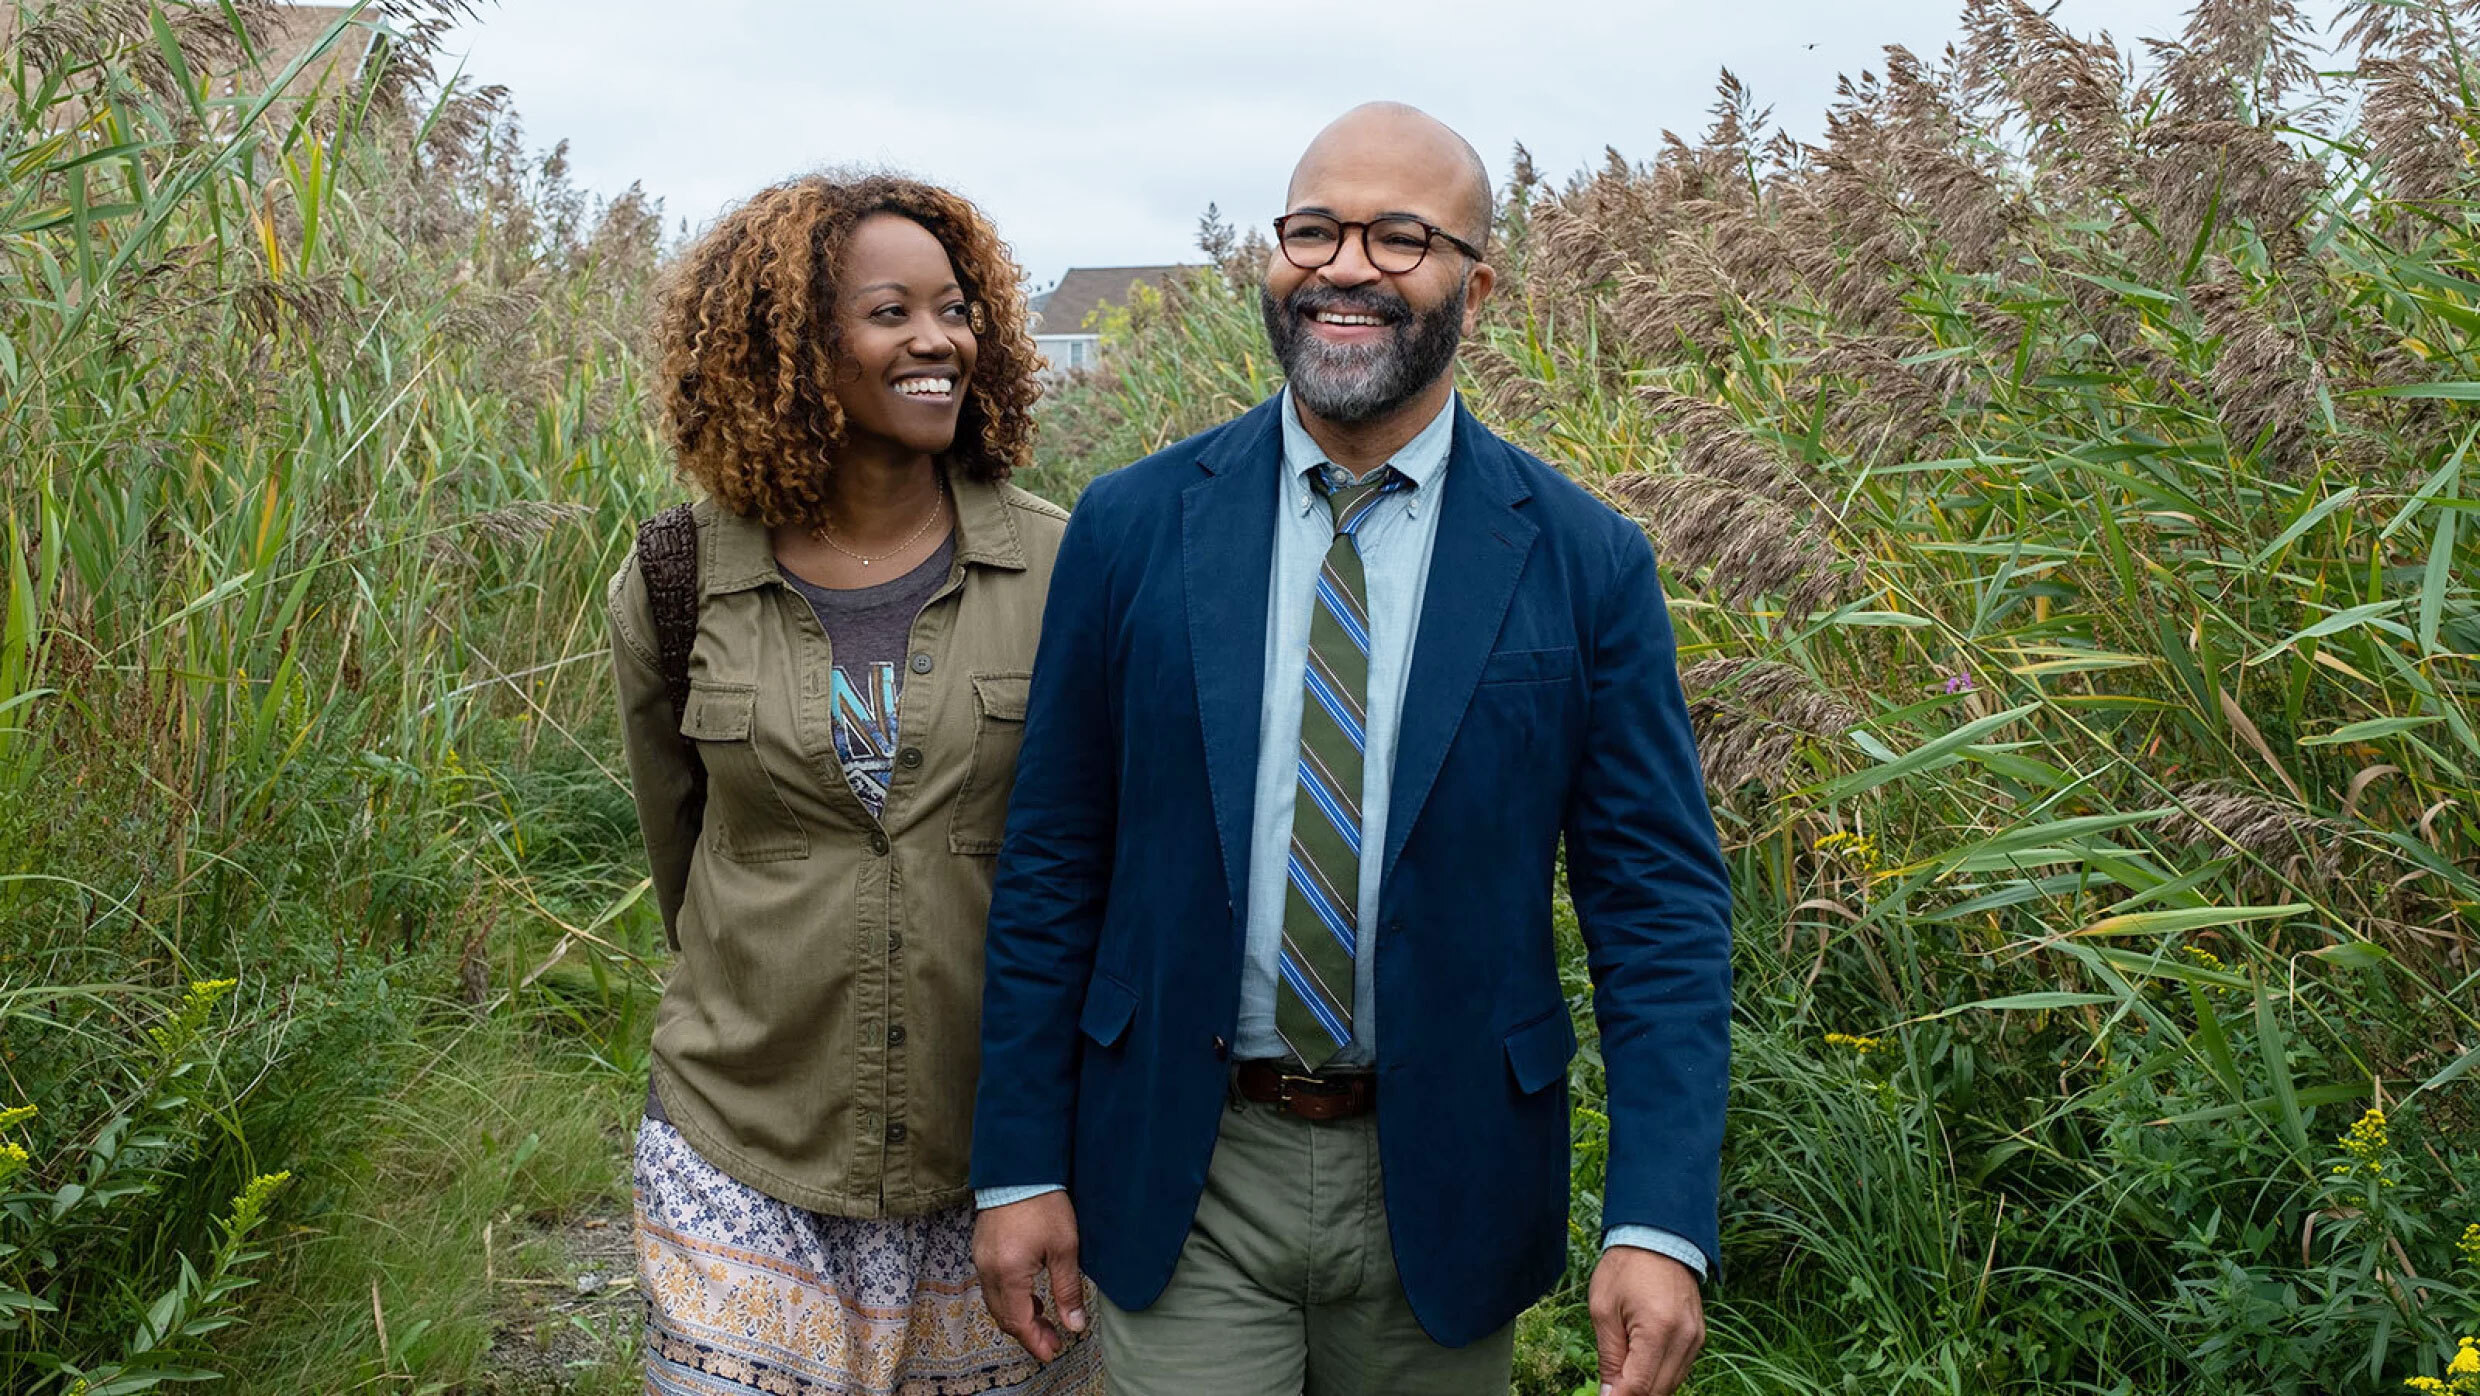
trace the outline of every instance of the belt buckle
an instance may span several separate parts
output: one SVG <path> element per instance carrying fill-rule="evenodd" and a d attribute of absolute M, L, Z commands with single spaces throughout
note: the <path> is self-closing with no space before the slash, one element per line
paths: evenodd
<path fill-rule="evenodd" d="M 1296 1093 L 1294 1087 L 1316 1087 L 1325 1084 L 1314 1076 L 1296 1074 L 1278 1070 L 1278 1108 L 1290 1109 L 1295 1099 L 1332 1094 L 1328 1091 L 1313 1090 Z"/>

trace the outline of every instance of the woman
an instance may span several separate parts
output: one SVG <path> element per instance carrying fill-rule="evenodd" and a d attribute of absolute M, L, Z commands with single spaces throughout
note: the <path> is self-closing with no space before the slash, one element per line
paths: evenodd
<path fill-rule="evenodd" d="M 645 1357 L 650 1392 L 825 1395 L 1098 1392 L 1097 1346 L 1084 1342 L 1042 1369 L 987 1317 L 971 1263 L 967 1164 L 982 965 L 982 934 L 1042 609 L 1065 514 L 1004 482 L 1027 458 L 1036 361 L 1013 260 L 975 207 L 953 194 L 898 177 L 808 177 L 770 188 L 729 214 L 688 252 L 668 289 L 658 328 L 669 426 L 681 469 L 705 498 L 652 522 L 611 586 L 610 612 L 625 744 L 658 903 L 677 958 L 653 1030 L 653 1080 L 636 1159 L 639 1273 L 651 1307 Z"/>

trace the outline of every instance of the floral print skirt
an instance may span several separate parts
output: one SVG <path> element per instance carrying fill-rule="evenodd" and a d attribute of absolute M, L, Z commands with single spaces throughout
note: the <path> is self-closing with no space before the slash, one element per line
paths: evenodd
<path fill-rule="evenodd" d="M 952 1396 L 1101 1396 L 1100 1344 L 1083 1339 L 1044 1369 L 988 1317 L 971 1260 L 972 1205 L 914 1217 L 859 1220 L 818 1214 L 778 1201 L 726 1175 L 703 1159 L 671 1125 L 649 1118 L 641 1124 L 635 1160 L 636 1236 L 640 1286 L 650 1303 L 645 1345 L 645 1391 L 651 1396 Z"/>

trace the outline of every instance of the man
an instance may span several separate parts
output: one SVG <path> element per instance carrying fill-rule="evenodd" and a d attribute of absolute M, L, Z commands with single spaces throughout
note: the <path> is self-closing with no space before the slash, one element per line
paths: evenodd
<path fill-rule="evenodd" d="M 1456 403 L 1450 368 L 1491 289 L 1489 178 L 1466 142 L 1419 111 L 1386 103 L 1352 110 L 1318 136 L 1295 170 L 1263 289 L 1266 328 L 1290 386 L 1243 417 L 1095 482 L 1070 521 L 1050 596 L 990 920 L 974 1161 L 977 1264 L 998 1321 L 1045 1361 L 1086 1324 L 1078 1262 L 1100 1288 L 1105 1364 L 1114 1390 L 1136 1396 L 1504 1392 L 1514 1317 L 1561 1274 L 1568 1218 L 1567 1067 L 1576 1045 L 1555 962 L 1551 900 L 1561 844 L 1594 978 L 1612 1125 L 1604 1252 L 1590 1289 L 1604 1384 L 1629 1396 L 1671 1392 L 1703 1342 L 1698 1280 L 1713 1265 L 1729 995 L 1728 886 L 1702 789 L 1653 557 L 1642 533 L 1538 460 L 1499 441 Z M 1047 1277 L 1059 1325 L 1037 1311 L 1035 1281 Z"/>

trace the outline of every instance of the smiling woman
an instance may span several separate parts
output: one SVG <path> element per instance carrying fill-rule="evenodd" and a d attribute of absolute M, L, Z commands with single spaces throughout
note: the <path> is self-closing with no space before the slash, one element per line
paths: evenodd
<path fill-rule="evenodd" d="M 1013 260 L 978 211 L 957 196 L 907 179 L 808 177 L 766 190 L 726 217 L 682 258 L 658 326 L 678 466 L 708 497 L 651 521 L 611 586 L 610 619 L 625 746 L 657 902 L 676 954 L 652 1037 L 652 1079 L 636 1155 L 637 1251 L 648 1312 L 646 1389 L 669 1396 L 1077 1393 L 1099 1390 L 1098 1350 L 1084 1343 L 1043 1367 L 995 1326 L 975 1280 L 965 1162 L 976 1062 L 982 934 L 1044 598 L 1065 517 L 1004 481 L 1027 454 L 1035 362 Z"/>

